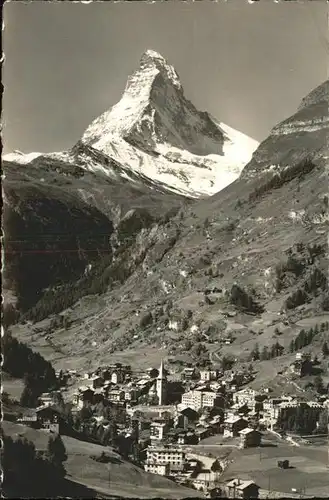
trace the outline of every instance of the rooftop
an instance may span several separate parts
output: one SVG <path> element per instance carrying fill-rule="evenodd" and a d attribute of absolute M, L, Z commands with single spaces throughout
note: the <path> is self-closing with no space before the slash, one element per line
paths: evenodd
<path fill-rule="evenodd" d="M 243 430 L 239 431 L 239 434 L 245 435 L 249 434 L 253 432 L 258 432 L 251 428 L 244 428 L 246 429 L 241 429 Z"/>
<path fill-rule="evenodd" d="M 147 448 L 147 452 L 180 452 L 184 453 L 184 450 L 179 446 L 175 446 L 163 444 L 164 445 L 160 445 L 150 446 Z"/>
<path fill-rule="evenodd" d="M 232 416 L 228 417 L 228 418 L 224 420 L 224 423 L 235 423 L 241 419 L 243 418 L 240 416 Z"/>
<path fill-rule="evenodd" d="M 228 487 L 235 487 L 241 490 L 245 489 L 250 486 L 253 485 L 257 486 L 256 485 L 254 482 L 255 481 L 248 480 L 250 481 L 243 481 L 239 479 L 234 479 L 232 480 L 225 485 Z"/>
<path fill-rule="evenodd" d="M 78 388 L 79 392 L 83 392 L 90 391 L 94 392 L 93 389 L 89 388 L 91 387 L 86 386 L 82 386 Z"/>

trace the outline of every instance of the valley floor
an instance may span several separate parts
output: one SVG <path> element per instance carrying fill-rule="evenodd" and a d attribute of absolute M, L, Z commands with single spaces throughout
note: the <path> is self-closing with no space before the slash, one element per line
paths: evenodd
<path fill-rule="evenodd" d="M 263 491 L 268 490 L 269 498 L 277 498 L 277 493 L 289 495 L 294 487 L 299 494 L 307 496 L 327 497 L 329 490 L 329 481 L 328 440 L 312 439 L 310 445 L 295 445 L 279 438 L 270 432 L 265 432 L 262 447 L 245 449 L 238 449 L 233 439 L 225 439 L 221 436 L 213 436 L 205 439 L 195 446 L 193 451 L 206 454 L 221 458 L 227 455 L 230 463 L 219 480 L 224 482 L 237 477 L 256 482 Z M 285 470 L 278 468 L 277 461 L 286 459 L 290 461 L 290 468 Z"/>

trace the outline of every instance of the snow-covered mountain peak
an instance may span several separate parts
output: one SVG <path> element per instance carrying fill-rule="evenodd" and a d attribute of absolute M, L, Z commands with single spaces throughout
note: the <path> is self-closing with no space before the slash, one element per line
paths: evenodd
<path fill-rule="evenodd" d="M 145 138 L 145 133 L 156 127 L 156 108 L 162 109 L 164 105 L 169 103 L 169 99 L 178 101 L 182 92 L 182 86 L 175 70 L 161 55 L 152 50 L 147 50 L 142 54 L 139 67 L 127 80 L 126 86 L 122 97 L 118 103 L 93 121 L 82 136 L 82 141 L 103 151 L 107 138 L 111 140 L 112 135 L 120 136 L 131 142 L 139 142 L 138 136 L 142 134 Z M 101 144 L 95 145 L 101 139 Z"/>
<path fill-rule="evenodd" d="M 146 50 L 141 57 L 138 69 L 129 77 L 121 99 L 118 103 L 95 119 L 86 130 L 79 142 L 79 147 L 67 152 L 42 155 L 45 157 L 76 164 L 88 170 L 99 171 L 111 177 L 124 176 L 132 182 L 150 182 L 166 190 L 194 197 L 211 195 L 221 190 L 236 179 L 245 165 L 249 162 L 259 143 L 213 118 L 208 112 L 200 111 L 185 97 L 182 85 L 175 69 L 159 54 L 152 50 Z M 29 157 L 24 163 L 30 162 L 33 158 Z M 16 160 L 23 164 L 23 158 Z"/>
<path fill-rule="evenodd" d="M 162 55 L 152 50 L 148 49 L 143 54 L 140 61 L 140 71 L 148 70 L 152 68 L 156 68 L 160 72 L 175 86 L 179 89 L 183 89 L 178 75 L 173 66 L 169 65 Z"/>
<path fill-rule="evenodd" d="M 256 141 L 212 118 L 209 113 L 197 110 L 193 104 L 185 97 L 183 88 L 176 71 L 161 55 L 152 50 L 147 50 L 142 55 L 138 69 L 128 78 L 125 90 L 119 102 L 92 122 L 83 135 L 81 142 L 87 146 L 118 161 L 126 168 L 167 184 L 169 189 L 179 190 L 193 196 L 214 194 L 236 179 L 258 145 Z"/>

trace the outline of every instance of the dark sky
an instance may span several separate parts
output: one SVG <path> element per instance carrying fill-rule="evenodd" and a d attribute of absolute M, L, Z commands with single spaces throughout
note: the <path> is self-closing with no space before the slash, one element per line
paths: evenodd
<path fill-rule="evenodd" d="M 158 51 L 176 68 L 185 90 L 185 95 L 201 110 L 207 110 L 220 120 L 259 140 L 264 139 L 275 124 L 294 112 L 302 97 L 327 78 L 327 62 L 328 54 L 327 5 L 321 1 L 279 4 L 266 0 L 250 5 L 244 0 L 231 0 L 227 3 L 199 2 L 194 3 L 172 2 L 149 3 L 139 2 L 97 2 L 90 4 L 63 2 L 18 2 L 6 3 L 4 8 L 5 28 L 3 35 L 5 58 L 3 76 L 5 88 L 3 107 L 4 130 L 3 135 L 4 153 L 17 149 L 24 151 L 57 151 L 72 147 L 93 119 L 118 101 L 124 89 L 127 77 L 137 68 L 142 52 L 148 48 Z"/>

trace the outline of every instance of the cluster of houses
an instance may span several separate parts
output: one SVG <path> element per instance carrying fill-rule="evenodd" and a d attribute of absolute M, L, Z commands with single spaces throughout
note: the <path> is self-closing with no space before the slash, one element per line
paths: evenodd
<path fill-rule="evenodd" d="M 143 389 L 149 381 L 145 380 L 145 384 L 134 384 L 131 380 L 132 371 L 130 365 L 123 365 L 120 363 L 116 363 L 105 368 L 99 369 L 94 372 L 85 373 L 83 383 L 73 395 L 73 402 L 79 410 L 87 405 L 96 404 L 100 402 L 107 401 L 124 406 L 127 401 L 135 402 L 141 394 Z"/>
<path fill-rule="evenodd" d="M 182 390 L 178 401 L 170 402 L 171 382 L 162 361 L 159 369 L 151 368 L 144 373 L 133 372 L 130 366 L 118 363 L 102 368 L 78 378 L 77 374 L 60 374 L 60 376 L 75 377 L 77 389 L 70 396 L 74 411 L 79 411 L 102 402 L 118 408 L 125 418 L 116 426 L 120 435 L 136 443 L 141 451 L 140 460 L 144 467 L 145 471 L 173 478 L 178 482 L 211 492 L 218 489 L 218 476 L 226 467 L 226 462 L 220 462 L 216 470 L 205 469 L 201 463 L 194 459 L 187 457 L 186 449 L 188 445 L 196 445 L 204 439 L 213 435 L 218 435 L 241 448 L 257 447 L 261 445 L 262 430 L 273 429 L 280 417 L 280 413 L 287 407 L 298 410 L 302 400 L 287 396 L 273 396 L 269 390 L 257 391 L 243 386 L 248 380 L 248 374 L 229 370 L 224 373 L 214 369 L 202 370 L 198 374 L 193 367 L 188 367 L 183 370 L 181 380 Z M 61 432 L 61 427 L 65 425 L 60 413 L 53 405 L 55 393 L 41 395 L 42 405 L 29 413 L 22 416 L 19 420 L 47 431 Z M 238 498 L 257 498 L 257 485 L 251 481 L 245 481 L 241 478 L 236 478 L 224 486 L 224 494 L 229 497 Z M 326 401 L 305 402 L 317 414 L 329 403 Z M 100 426 L 105 417 L 95 415 L 94 419 Z"/>
<path fill-rule="evenodd" d="M 204 461 L 189 455 L 183 447 L 175 447 L 163 444 L 149 446 L 147 449 L 147 457 L 144 468 L 148 472 L 164 476 L 170 477 L 180 484 L 192 486 L 196 489 L 207 492 L 209 497 L 216 497 L 224 495 L 230 498 L 258 498 L 259 488 L 253 481 L 244 481 L 238 478 L 228 481 L 224 484 L 220 482 L 220 475 L 229 463 L 227 459 L 211 459 L 211 465 L 208 461 Z"/>

